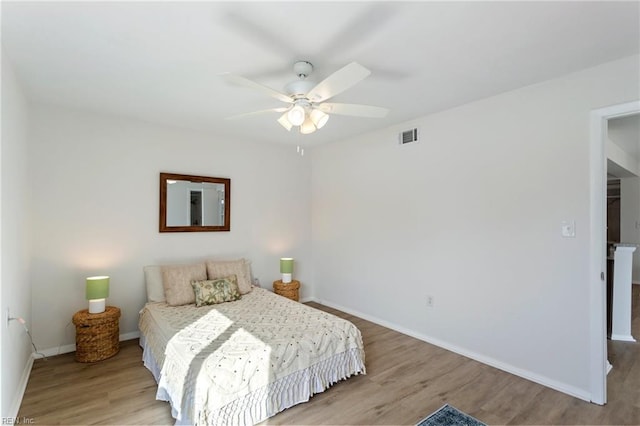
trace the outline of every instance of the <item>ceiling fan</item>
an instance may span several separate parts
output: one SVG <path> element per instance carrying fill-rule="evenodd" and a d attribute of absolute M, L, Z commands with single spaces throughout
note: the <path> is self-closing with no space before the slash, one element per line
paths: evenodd
<path fill-rule="evenodd" d="M 227 119 L 233 119 L 258 114 L 273 112 L 283 113 L 277 121 L 281 125 L 289 131 L 295 126 L 299 126 L 301 134 L 310 134 L 323 127 L 329 119 L 329 114 L 376 118 L 381 118 L 386 116 L 389 110 L 385 108 L 367 105 L 324 102 L 328 99 L 348 89 L 364 79 L 371 74 L 370 70 L 355 62 L 351 63 L 335 72 L 317 84 L 306 79 L 313 70 L 313 65 L 307 61 L 297 61 L 292 68 L 298 79 L 286 85 L 285 94 L 243 77 L 229 73 L 223 73 L 222 76 L 228 81 L 258 90 L 289 105 L 237 115 Z"/>

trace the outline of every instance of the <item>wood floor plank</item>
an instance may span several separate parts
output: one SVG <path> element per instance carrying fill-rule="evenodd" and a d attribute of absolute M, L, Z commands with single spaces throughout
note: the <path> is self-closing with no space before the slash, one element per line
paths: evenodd
<path fill-rule="evenodd" d="M 309 304 L 352 321 L 361 330 L 365 346 L 367 374 L 354 377 L 336 384 L 326 391 L 265 421 L 264 425 L 326 425 L 331 424 L 412 425 L 447 403 L 489 424 L 547 425 L 556 424 L 617 424 L 640 425 L 640 343 L 622 342 L 608 342 L 609 356 L 614 368 L 608 377 L 608 405 L 598 406 L 572 397 L 359 318 L 315 303 Z M 174 425 L 169 404 L 155 399 L 157 387 L 152 375 L 142 364 L 142 352 L 136 340 L 121 343 L 121 351 L 113 358 L 94 364 L 75 363 L 72 353 L 35 361 L 18 416 L 32 419 L 35 425 L 107 424 L 130 425 Z M 640 286 L 633 285 L 632 333 L 640 338 Z"/>

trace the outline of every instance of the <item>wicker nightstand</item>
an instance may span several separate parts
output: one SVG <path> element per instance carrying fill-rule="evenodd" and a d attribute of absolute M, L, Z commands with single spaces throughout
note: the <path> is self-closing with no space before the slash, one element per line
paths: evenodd
<path fill-rule="evenodd" d="M 107 306 L 105 312 L 94 314 L 90 314 L 87 309 L 82 310 L 75 313 L 72 320 L 76 328 L 76 352 L 75 359 L 79 362 L 95 362 L 103 360 L 113 356 L 119 352 L 119 320 L 121 313 L 119 308 L 111 306 Z"/>
<path fill-rule="evenodd" d="M 279 295 L 283 296 L 295 301 L 299 301 L 299 294 L 300 282 L 296 280 L 293 280 L 289 283 L 283 283 L 281 279 L 273 282 L 274 292 Z"/>

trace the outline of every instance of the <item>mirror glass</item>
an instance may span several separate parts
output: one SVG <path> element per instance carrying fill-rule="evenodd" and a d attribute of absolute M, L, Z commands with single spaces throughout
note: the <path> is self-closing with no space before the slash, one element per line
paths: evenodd
<path fill-rule="evenodd" d="M 164 173 L 160 173 L 160 232 L 189 232 L 230 231 L 230 179 L 223 178 Z"/>

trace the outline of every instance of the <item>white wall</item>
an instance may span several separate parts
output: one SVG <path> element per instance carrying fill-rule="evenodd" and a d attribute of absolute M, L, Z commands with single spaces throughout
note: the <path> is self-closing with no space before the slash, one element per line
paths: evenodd
<path fill-rule="evenodd" d="M 1 345 L 0 357 L 1 367 L 0 371 L 1 399 L 0 415 L 3 419 L 16 416 L 32 363 L 30 342 L 24 328 L 16 321 L 12 321 L 7 328 L 5 317 L 8 308 L 12 316 L 25 318 L 27 326 L 31 326 L 31 285 L 29 279 L 29 225 L 28 189 L 29 177 L 27 169 L 28 105 L 8 58 L 2 53 L 2 124 L 0 152 L 1 161 L 0 186 L 1 219 L 0 223 L 1 255 L 1 278 L 0 301 L 2 316 L 0 324 Z"/>
<path fill-rule="evenodd" d="M 620 227 L 621 241 L 627 243 L 640 244 L 640 177 L 628 177 L 621 179 L 621 190 Z M 640 253 L 637 249 L 633 254 L 633 260 L 632 281 L 635 283 L 640 283 Z"/>
<path fill-rule="evenodd" d="M 640 166 L 636 156 L 632 155 L 618 144 L 609 138 L 606 142 L 606 146 L 605 150 L 607 154 L 609 168 L 609 172 L 614 175 L 620 177 L 635 175 L 640 175 Z"/>
<path fill-rule="evenodd" d="M 109 304 L 119 306 L 123 313 L 120 330 L 121 334 L 136 333 L 139 308 L 146 302 L 142 267 L 146 265 L 216 256 L 251 258 L 254 275 L 260 279 L 263 287 L 271 288 L 272 281 L 279 278 L 279 256 L 286 255 L 296 257 L 296 275 L 303 282 L 302 297 L 311 294 L 310 219 L 310 159 L 296 155 L 295 148 L 211 137 L 206 135 L 118 118 L 43 106 L 34 106 L 32 111 L 30 163 L 32 172 L 33 236 L 33 332 L 36 342 L 45 349 L 75 342 L 73 325 L 69 325 L 73 313 L 88 306 L 84 296 L 84 278 L 91 275 L 106 274 L 111 276 Z M 160 171 L 231 178 L 231 232 L 197 233 L 158 233 L 159 175 Z"/>
<path fill-rule="evenodd" d="M 318 298 L 328 304 L 366 316 L 582 398 L 589 399 L 589 132 L 590 110 L 639 98 L 637 55 L 561 78 L 516 90 L 366 135 L 317 148 L 313 150 L 312 207 L 314 282 Z M 397 144 L 398 132 L 418 126 L 421 142 L 403 147 Z M 576 238 L 561 238 L 561 221 L 575 220 Z M 434 297 L 434 307 L 426 308 L 427 294 Z M 411 95 L 416 101 L 429 93 Z"/>

